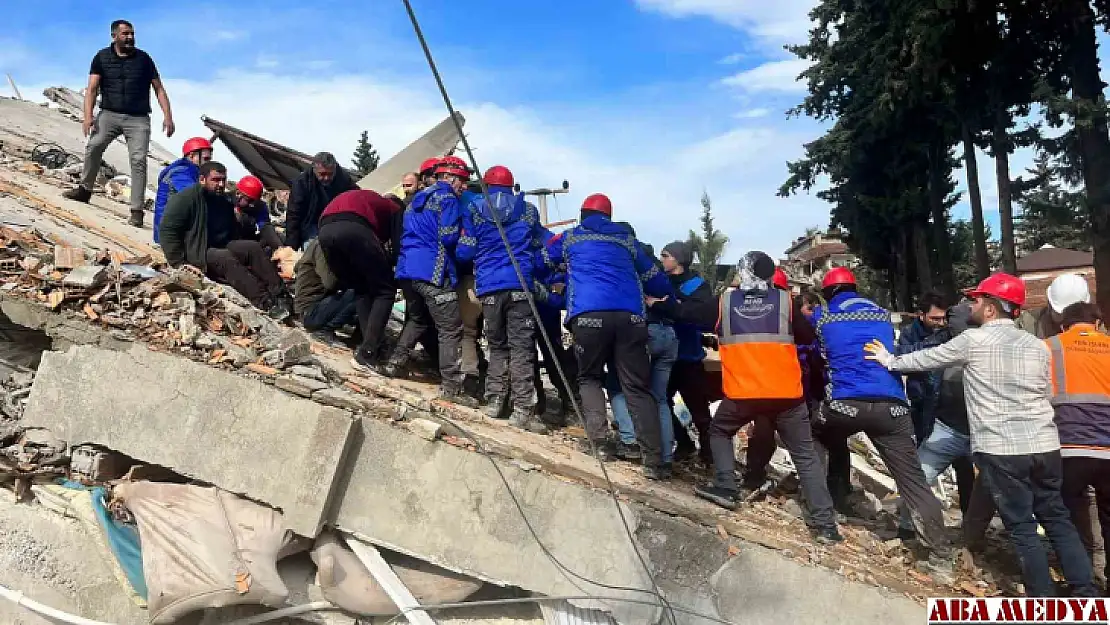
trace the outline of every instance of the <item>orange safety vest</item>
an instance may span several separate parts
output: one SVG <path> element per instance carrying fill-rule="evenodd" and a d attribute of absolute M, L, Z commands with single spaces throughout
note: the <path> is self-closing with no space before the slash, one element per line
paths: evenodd
<path fill-rule="evenodd" d="M 1051 366 L 1053 390 L 1052 405 L 1071 404 L 1099 404 L 1110 405 L 1110 336 L 1099 332 L 1093 324 L 1076 324 L 1063 333 L 1046 340 L 1051 352 Z"/>
<path fill-rule="evenodd" d="M 738 289 L 724 294 L 720 298 L 718 333 L 724 395 L 731 399 L 794 399 L 803 397 L 801 370 L 792 329 L 792 299 L 788 292 L 776 289 L 768 291 L 742 291 Z"/>

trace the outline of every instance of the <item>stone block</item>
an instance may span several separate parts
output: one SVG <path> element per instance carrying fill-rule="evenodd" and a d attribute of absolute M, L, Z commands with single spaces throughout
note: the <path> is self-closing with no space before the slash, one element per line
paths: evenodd
<path fill-rule="evenodd" d="M 123 453 L 140 462 L 165 466 L 177 472 L 281 509 L 291 530 L 312 537 L 326 519 L 352 437 L 354 422 L 349 413 L 297 398 L 247 378 L 135 345 L 127 351 L 114 351 L 79 345 L 64 353 L 47 352 L 42 359 L 24 417 L 24 424 L 47 428 L 73 444 L 92 443 Z"/>
<path fill-rule="evenodd" d="M 328 387 L 327 383 L 305 377 L 294 375 L 289 376 L 281 376 L 275 380 L 275 386 L 280 389 L 304 397 L 311 397 L 315 392 Z"/>
<path fill-rule="evenodd" d="M 371 410 L 374 406 L 375 402 L 369 398 L 346 390 L 335 388 L 326 388 L 315 392 L 312 396 L 312 400 L 326 405 L 353 411 Z"/>
<path fill-rule="evenodd" d="M 107 267 L 98 265 L 82 265 L 69 272 L 63 279 L 63 284 L 66 286 L 83 289 L 90 289 L 103 283 L 107 278 L 108 271 Z"/>
<path fill-rule="evenodd" d="M 290 368 L 290 373 L 301 376 L 321 381 L 327 381 L 327 379 L 320 367 L 316 366 L 296 365 Z"/>

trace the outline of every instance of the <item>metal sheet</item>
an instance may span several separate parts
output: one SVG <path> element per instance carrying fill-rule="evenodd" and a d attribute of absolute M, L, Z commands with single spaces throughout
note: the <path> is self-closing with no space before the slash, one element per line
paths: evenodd
<path fill-rule="evenodd" d="M 415 171 L 425 159 L 446 154 L 456 146 L 460 139 L 455 125 L 449 116 L 425 134 L 409 145 L 358 182 L 360 188 L 372 190 L 382 194 L 393 193 L 398 195 L 401 177 L 406 173 Z M 458 112 L 460 125 L 465 125 L 465 118 Z"/>
<path fill-rule="evenodd" d="M 214 134 L 215 140 L 221 141 L 249 172 L 262 180 L 266 188 L 276 190 L 289 190 L 294 179 L 311 163 L 311 156 L 207 117 L 202 117 L 202 121 Z"/>
<path fill-rule="evenodd" d="M 576 607 L 565 601 L 559 602 L 541 602 L 540 606 L 545 625 L 617 625 L 616 621 L 609 615 L 601 611 Z"/>

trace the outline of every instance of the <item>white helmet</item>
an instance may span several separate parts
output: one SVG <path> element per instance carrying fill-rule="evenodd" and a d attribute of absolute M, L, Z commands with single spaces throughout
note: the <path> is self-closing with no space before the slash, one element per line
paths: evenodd
<path fill-rule="evenodd" d="M 1068 306 L 1079 302 L 1090 303 L 1090 293 L 1088 283 L 1083 277 L 1076 274 L 1063 274 L 1054 279 L 1047 289 L 1047 298 L 1053 311 L 1060 315 Z"/>

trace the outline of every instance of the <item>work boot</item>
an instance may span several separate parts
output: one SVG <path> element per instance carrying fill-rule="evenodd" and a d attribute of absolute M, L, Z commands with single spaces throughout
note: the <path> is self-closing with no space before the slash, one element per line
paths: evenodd
<path fill-rule="evenodd" d="M 595 440 L 594 445 L 597 449 L 597 456 L 603 462 L 611 462 L 618 459 L 616 445 L 612 440 L 608 438 L 596 441 Z M 578 445 L 581 452 L 592 456 L 594 452 L 590 445 L 589 441 L 581 440 Z"/>
<path fill-rule="evenodd" d="M 820 528 L 811 530 L 814 539 L 818 544 L 829 545 L 836 544 L 844 541 L 844 537 L 839 532 L 837 527 L 832 527 Z"/>
<path fill-rule="evenodd" d="M 92 192 L 82 186 L 79 186 L 75 188 L 65 192 L 61 195 L 67 199 L 73 200 L 78 202 L 87 203 L 91 200 Z"/>
<path fill-rule="evenodd" d="M 658 465 L 649 465 L 645 464 L 642 469 L 644 477 L 650 480 L 657 481 L 670 480 L 673 476 L 673 468 L 671 463 L 662 463 Z"/>
<path fill-rule="evenodd" d="M 675 449 L 673 457 L 675 462 L 687 462 L 694 456 L 697 450 L 693 443 L 687 439 L 687 442 L 679 442 Z"/>
<path fill-rule="evenodd" d="M 695 486 L 695 495 L 699 497 L 729 510 L 734 510 L 738 507 L 739 503 L 736 491 L 722 488 L 710 483 Z"/>
<path fill-rule="evenodd" d="M 463 382 L 462 388 L 464 393 L 469 396 L 480 402 L 482 400 L 483 392 L 481 380 L 479 376 L 475 375 L 466 375 Z"/>
<path fill-rule="evenodd" d="M 404 379 L 408 377 L 408 368 L 406 360 L 394 358 L 392 359 L 380 368 L 380 373 L 386 377 L 398 379 Z"/>
<path fill-rule="evenodd" d="M 322 343 L 330 347 L 342 347 L 343 343 L 340 341 L 332 330 L 324 329 L 320 329 L 315 331 L 310 332 L 310 337 L 314 340 Z"/>
<path fill-rule="evenodd" d="M 637 443 L 626 443 L 618 441 L 616 448 L 617 457 L 622 460 L 631 461 L 640 461 L 642 457 L 641 449 Z"/>
<path fill-rule="evenodd" d="M 128 223 L 132 226 L 138 228 L 142 228 L 144 221 L 144 213 L 141 211 L 132 211 L 129 218 Z"/>
<path fill-rule="evenodd" d="M 506 397 L 503 395 L 491 395 L 487 397 L 486 405 L 483 409 L 484 416 L 494 419 L 504 419 L 508 418 L 506 411 Z"/>
<path fill-rule="evenodd" d="M 357 329 L 353 324 L 347 324 L 335 330 L 334 334 L 342 339 L 351 339 L 354 335 Z"/>
<path fill-rule="evenodd" d="M 461 388 L 457 387 L 441 386 L 439 399 L 460 406 L 470 408 L 479 408 L 478 401 L 463 392 Z"/>
<path fill-rule="evenodd" d="M 775 488 L 776 482 L 768 478 L 760 482 L 752 482 L 745 480 L 738 494 L 738 499 L 745 502 L 753 502 L 765 498 L 768 493 Z"/>
<path fill-rule="evenodd" d="M 525 408 L 518 407 L 513 410 L 509 423 L 512 425 L 526 431 L 539 434 L 548 434 L 548 429 L 541 421 L 532 414 L 532 408 L 529 407 Z"/>

